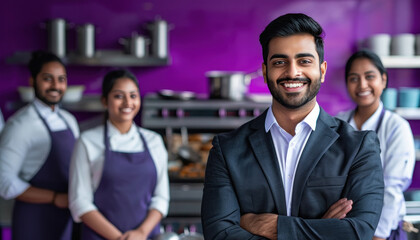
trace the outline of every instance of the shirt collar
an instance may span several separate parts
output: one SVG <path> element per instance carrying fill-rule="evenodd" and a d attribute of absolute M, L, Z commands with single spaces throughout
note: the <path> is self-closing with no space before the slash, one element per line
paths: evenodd
<path fill-rule="evenodd" d="M 366 122 L 362 124 L 362 129 L 360 130 L 375 130 L 377 126 L 379 123 L 379 119 L 381 115 L 382 110 L 384 107 L 383 108 L 383 103 L 380 101 L 378 108 L 376 110 L 368 120 L 366 120 Z M 354 117 L 352 119 L 354 122 Z"/>
<path fill-rule="evenodd" d="M 137 135 L 137 130 L 136 126 L 133 122 L 128 132 L 124 134 L 121 134 L 117 128 L 108 120 L 107 119 L 108 135 L 109 137 L 118 136 L 126 136 L 130 137 L 135 136 L 136 133 Z"/>
<path fill-rule="evenodd" d="M 54 114 L 57 114 L 59 110 L 59 106 L 60 105 L 56 104 L 53 111 L 50 106 L 47 105 L 37 98 L 35 98 L 33 102 L 34 105 L 39 112 L 40 114 L 44 119 Z"/>
<path fill-rule="evenodd" d="M 310 126 L 313 131 L 315 131 L 316 127 L 316 123 L 320 112 L 320 108 L 317 102 L 315 102 L 315 106 L 314 107 L 308 115 L 303 119 L 301 123 L 303 122 Z M 267 112 L 266 118 L 265 121 L 265 131 L 268 132 L 274 124 L 278 124 L 276 120 L 272 111 L 272 105 L 271 105 Z"/>

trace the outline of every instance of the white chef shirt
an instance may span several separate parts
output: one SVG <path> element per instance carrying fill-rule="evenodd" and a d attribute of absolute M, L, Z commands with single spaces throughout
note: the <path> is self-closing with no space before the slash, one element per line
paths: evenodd
<path fill-rule="evenodd" d="M 389 237 L 391 230 L 396 229 L 406 213 L 406 207 L 403 192 L 408 188 L 411 183 L 415 162 L 415 151 L 413 135 L 409 123 L 404 119 L 395 113 L 390 111 L 386 110 L 383 119 L 382 123 L 377 133 L 380 144 L 381 152 L 381 158 L 384 175 L 385 194 L 384 195 L 384 204 L 379 223 L 374 235 L 381 238 L 385 238 Z M 378 124 L 383 106 L 382 101 L 375 112 L 362 126 L 362 130 L 371 130 L 375 131 Z M 347 122 L 354 110 L 340 113 L 336 116 Z M 357 129 L 354 118 L 350 119 L 350 125 Z"/>
<path fill-rule="evenodd" d="M 94 204 L 94 193 L 99 185 L 102 175 L 104 163 L 104 154 L 105 150 L 104 141 L 104 125 L 102 125 L 83 132 L 76 145 L 73 154 L 70 168 L 69 193 L 69 207 L 73 217 L 76 222 L 81 222 L 80 217 L 84 214 L 97 208 Z M 108 136 L 110 140 L 110 150 L 122 152 L 140 152 L 144 151 L 144 147 L 143 142 L 138 133 L 138 130 L 144 137 L 153 160 L 156 167 L 157 175 L 157 180 L 155 190 L 152 196 L 150 208 L 160 211 L 164 217 L 167 214 L 169 205 L 169 185 L 167 168 L 168 160 L 168 155 L 162 139 L 160 135 L 152 131 L 132 125 L 128 133 L 122 134 L 107 120 L 108 132 Z"/>
<path fill-rule="evenodd" d="M 294 137 L 279 126 L 272 111 L 272 105 L 268 110 L 265 122 L 265 129 L 267 133 L 270 130 L 280 168 L 280 173 L 282 177 L 285 193 L 287 211 L 287 215 L 290 216 L 291 212 L 291 206 L 293 190 L 293 184 L 296 170 L 300 157 L 310 135 L 315 129 L 320 110 L 318 103 L 317 102 L 312 110 L 301 122 L 296 125 Z"/>
<path fill-rule="evenodd" d="M 28 182 L 39 170 L 46 160 L 49 154 L 51 146 L 51 139 L 48 130 L 34 108 L 38 109 L 42 118 L 44 118 L 52 131 L 59 131 L 67 128 L 66 123 L 58 115 L 58 111 L 68 124 L 76 139 L 79 135 L 79 129 L 76 119 L 69 113 L 56 105 L 53 112 L 49 106 L 37 99 L 21 109 L 9 118 L 0 136 L 0 196 L 6 199 L 11 199 L 16 197 L 23 193 L 30 185 Z"/>

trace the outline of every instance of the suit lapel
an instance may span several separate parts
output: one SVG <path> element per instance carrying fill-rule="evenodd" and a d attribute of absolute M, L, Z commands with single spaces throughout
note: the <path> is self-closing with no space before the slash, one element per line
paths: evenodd
<path fill-rule="evenodd" d="M 298 216 L 299 211 L 299 207 L 301 200 L 302 194 L 309 176 L 317 164 L 324 154 L 329 148 L 336 140 L 339 136 L 333 128 L 336 124 L 331 117 L 320 108 L 320 114 L 317 123 L 316 129 L 310 136 L 300 158 L 296 171 L 295 176 L 293 188 L 292 202 L 291 213 L 292 216 Z"/>
<path fill-rule="evenodd" d="M 286 215 L 286 208 L 284 190 L 277 157 L 276 156 L 273 142 L 271 136 L 270 132 L 266 133 L 264 127 L 266 112 L 263 114 L 251 125 L 257 130 L 249 136 L 249 140 L 253 151 L 256 158 L 265 176 L 271 190 L 276 206 L 278 213 L 282 215 Z"/>

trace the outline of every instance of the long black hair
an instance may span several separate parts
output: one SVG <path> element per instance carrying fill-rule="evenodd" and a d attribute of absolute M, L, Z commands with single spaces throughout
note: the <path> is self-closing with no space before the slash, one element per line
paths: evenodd
<path fill-rule="evenodd" d="M 367 59 L 377 68 L 381 75 L 385 74 L 387 79 L 385 88 L 387 88 L 388 84 L 388 74 L 386 69 L 383 64 L 378 55 L 373 52 L 369 50 L 364 49 L 356 52 L 348 59 L 345 68 L 345 80 L 347 84 L 347 79 L 348 75 L 353 63 L 355 60 L 363 58 Z"/>

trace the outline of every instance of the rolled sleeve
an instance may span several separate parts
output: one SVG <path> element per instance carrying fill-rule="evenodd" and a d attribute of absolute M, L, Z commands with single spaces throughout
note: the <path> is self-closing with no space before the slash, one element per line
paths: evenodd
<path fill-rule="evenodd" d="M 11 199 L 16 197 L 23 193 L 31 185 L 27 182 L 19 177 L 20 171 L 25 161 L 25 157 L 27 152 L 29 148 L 29 140 L 24 137 L 25 135 L 21 130 L 20 126 L 12 123 L 6 126 L 0 137 L 0 195 L 5 199 Z"/>
<path fill-rule="evenodd" d="M 86 213 L 97 209 L 93 202 L 93 186 L 90 171 L 91 166 L 90 166 L 86 149 L 81 139 L 79 139 L 76 144 L 72 155 L 70 167 L 69 188 L 69 208 L 75 222 L 81 222 L 80 217 Z"/>
<path fill-rule="evenodd" d="M 162 138 L 156 134 L 152 134 L 154 135 L 149 143 L 148 142 L 151 153 L 153 159 L 156 167 L 157 175 L 157 181 L 154 193 L 151 200 L 150 209 L 155 209 L 159 211 L 164 217 L 167 215 L 169 207 L 169 189 L 168 170 L 167 165 L 168 159 L 168 155 L 165 147 L 164 146 Z"/>

